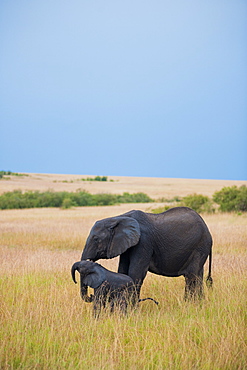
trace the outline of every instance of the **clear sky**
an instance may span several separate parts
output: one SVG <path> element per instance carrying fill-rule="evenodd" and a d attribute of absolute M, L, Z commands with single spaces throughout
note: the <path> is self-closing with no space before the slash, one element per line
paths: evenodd
<path fill-rule="evenodd" d="M 19 172 L 160 177 L 247 180 L 247 2 L 242 0 L 43 0 L 0 0 L 0 15 L 0 170 Z"/>

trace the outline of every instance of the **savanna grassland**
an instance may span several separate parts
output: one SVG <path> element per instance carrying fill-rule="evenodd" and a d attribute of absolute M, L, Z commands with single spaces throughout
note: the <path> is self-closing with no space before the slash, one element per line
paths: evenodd
<path fill-rule="evenodd" d="M 141 292 L 142 297 L 152 297 L 159 301 L 159 307 L 150 301 L 142 302 L 138 310 L 131 312 L 125 317 L 103 313 L 97 321 L 92 315 L 92 305 L 82 302 L 79 293 L 79 286 L 73 283 L 70 274 L 71 265 L 79 259 L 87 236 L 95 220 L 120 214 L 135 208 L 149 212 L 161 204 L 159 200 L 195 193 L 209 195 L 225 186 L 246 184 L 246 182 L 199 180 L 131 178 L 111 177 L 112 182 L 101 183 L 81 181 L 82 176 L 48 175 L 35 175 L 0 180 L 0 193 L 17 189 L 36 190 L 75 191 L 79 188 L 95 193 L 100 192 L 118 193 L 142 191 L 158 201 L 154 204 L 126 204 L 102 207 L 82 207 L 67 209 L 50 208 L 0 211 L 0 259 L 1 263 L 0 278 L 1 291 L 0 304 L 0 369 L 173 369 L 247 369 L 247 214 L 226 213 L 202 214 L 214 238 L 213 255 L 213 267 L 214 289 L 210 292 L 205 286 L 205 301 L 184 303 L 184 278 L 167 278 L 148 273 Z M 116 271 L 117 259 L 99 262 L 106 267 Z M 205 276 L 209 267 L 206 262 Z"/>

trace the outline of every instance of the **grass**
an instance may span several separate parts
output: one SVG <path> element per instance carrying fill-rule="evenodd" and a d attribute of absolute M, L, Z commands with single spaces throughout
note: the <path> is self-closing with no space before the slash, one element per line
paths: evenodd
<path fill-rule="evenodd" d="M 247 369 L 247 252 L 246 248 L 247 232 L 247 215 L 225 214 L 203 215 L 214 237 L 213 262 L 214 290 L 209 292 L 205 287 L 205 300 L 197 303 L 185 303 L 183 299 L 184 289 L 184 277 L 170 278 L 147 274 L 141 293 L 142 297 L 152 297 L 160 302 L 159 307 L 150 301 L 141 302 L 138 310 L 131 312 L 125 317 L 104 312 L 97 321 L 92 317 L 92 304 L 82 303 L 79 293 L 79 286 L 73 283 L 70 274 L 71 265 L 79 259 L 87 235 L 95 220 L 123 213 L 131 209 L 131 205 L 104 207 L 85 207 L 71 210 L 49 209 L 15 210 L 1 211 L 0 274 L 1 303 L 0 312 L 0 369 L 7 369 L 146 369 L 182 369 Z M 106 267 L 116 271 L 117 259 L 100 262 Z M 150 205 L 138 203 L 138 209 L 149 210 Z M 205 276 L 209 266 L 206 262 Z"/>
<path fill-rule="evenodd" d="M 92 319 L 91 305 L 80 302 L 77 286 L 72 286 L 68 271 L 49 271 L 44 273 L 35 268 L 33 272 L 17 273 L 1 278 L 1 289 L 4 293 L 1 320 L 1 346 L 0 350 L 1 368 L 22 369 L 166 369 L 244 369 L 246 365 L 246 288 L 246 282 L 243 278 L 239 282 L 240 275 L 238 271 L 234 277 L 224 274 L 221 279 L 216 279 L 215 290 L 209 294 L 203 303 L 184 303 L 182 299 L 183 287 L 182 278 L 175 281 L 150 275 L 147 279 L 142 296 L 151 295 L 159 299 L 161 306 L 157 308 L 152 302 L 143 302 L 139 310 L 131 313 L 127 317 L 121 318 L 117 315 L 102 314 L 99 320 Z"/>

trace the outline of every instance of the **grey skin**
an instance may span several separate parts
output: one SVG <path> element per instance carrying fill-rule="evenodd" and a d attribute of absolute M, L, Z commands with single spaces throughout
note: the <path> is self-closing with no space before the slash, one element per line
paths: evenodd
<path fill-rule="evenodd" d="M 91 230 L 86 242 L 82 255 L 81 260 L 89 260 L 96 261 L 99 259 L 108 259 L 120 255 L 118 272 L 128 275 L 135 281 L 137 295 L 136 302 L 139 298 L 140 290 L 144 279 L 148 271 L 160 275 L 171 277 L 177 277 L 181 275 L 185 277 L 185 299 L 203 297 L 203 282 L 204 264 L 209 256 L 209 271 L 207 279 L 207 285 L 212 286 L 211 268 L 212 260 L 212 238 L 207 226 L 201 216 L 191 209 L 186 207 L 176 207 L 162 213 L 158 214 L 145 213 L 137 209 L 121 215 L 100 220 L 95 223 Z M 81 295 L 82 299 L 87 300 L 87 289 L 81 280 Z"/>
<path fill-rule="evenodd" d="M 127 275 L 113 272 L 108 270 L 99 264 L 91 261 L 80 261 L 74 263 L 71 269 L 71 274 L 74 282 L 76 283 L 75 274 L 75 270 L 80 273 L 81 280 L 85 286 L 88 286 L 94 289 L 94 295 L 89 296 L 87 302 L 94 302 L 94 314 L 97 318 L 102 308 L 105 308 L 107 303 L 109 303 L 112 312 L 117 305 L 123 313 L 126 313 L 128 304 L 131 303 L 133 295 L 135 295 L 135 285 L 133 279 Z M 157 304 L 159 303 L 151 298 L 146 298 L 138 301 L 142 301 L 149 299 Z"/>

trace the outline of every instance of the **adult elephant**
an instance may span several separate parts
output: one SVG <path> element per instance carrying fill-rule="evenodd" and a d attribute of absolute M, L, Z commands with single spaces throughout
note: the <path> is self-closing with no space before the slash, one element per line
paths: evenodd
<path fill-rule="evenodd" d="M 203 277 L 204 265 L 209 255 L 209 273 L 207 279 L 207 284 L 212 285 L 211 271 L 212 253 L 212 238 L 207 226 L 199 214 L 187 207 L 176 207 L 162 213 L 158 214 L 145 213 L 137 209 L 121 215 L 100 220 L 95 223 L 91 230 L 86 242 L 82 255 L 81 260 L 87 260 L 96 261 L 100 259 L 109 259 L 120 255 L 118 272 L 129 275 L 134 280 L 137 291 L 137 295 L 136 300 L 139 299 L 140 291 L 143 281 L 148 271 L 160 275 L 172 277 L 177 277 L 183 275 L 185 278 L 185 299 L 198 296 L 203 296 Z M 87 288 L 81 281 L 81 296 L 86 302 L 88 299 L 87 292 Z"/>

